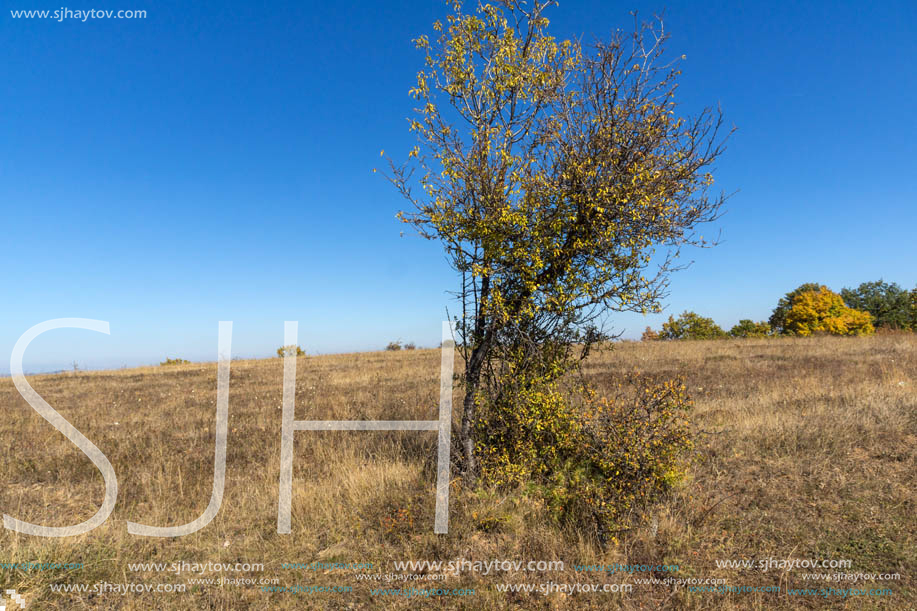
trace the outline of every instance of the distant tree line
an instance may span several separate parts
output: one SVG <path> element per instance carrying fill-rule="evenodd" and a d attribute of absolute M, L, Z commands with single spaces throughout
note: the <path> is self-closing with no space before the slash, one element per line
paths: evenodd
<path fill-rule="evenodd" d="M 390 351 L 411 350 L 416 349 L 416 345 L 412 342 L 402 344 L 400 340 L 387 343 L 386 350 Z"/>
<path fill-rule="evenodd" d="M 677 317 L 670 316 L 659 331 L 647 327 L 642 336 L 643 341 L 659 340 L 710 339 L 786 336 L 837 335 L 865 335 L 874 333 L 876 329 L 888 330 L 917 331 L 917 287 L 909 291 L 894 283 L 880 281 L 864 282 L 856 288 L 843 288 L 839 294 L 819 283 L 806 283 L 789 292 L 779 300 L 768 321 L 741 320 L 727 332 L 712 319 L 688 310 Z"/>

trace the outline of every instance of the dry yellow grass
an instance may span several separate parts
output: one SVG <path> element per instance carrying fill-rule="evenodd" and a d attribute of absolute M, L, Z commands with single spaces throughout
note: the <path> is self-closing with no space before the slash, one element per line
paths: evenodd
<path fill-rule="evenodd" d="M 652 509 L 655 523 L 623 533 L 618 546 L 602 549 L 576 532 L 551 525 L 537 502 L 495 493 L 473 493 L 453 484 L 449 536 L 433 535 L 435 432 L 296 432 L 292 535 L 276 534 L 282 377 L 281 359 L 232 362 L 226 491 L 221 511 L 205 529 L 186 537 L 164 540 L 128 535 L 125 520 L 168 526 L 192 521 L 207 507 L 212 483 L 216 364 L 33 376 L 32 386 L 109 457 L 120 480 L 119 501 L 108 523 L 87 535 L 57 540 L 0 531 L 0 562 L 82 562 L 83 569 L 47 571 L 0 569 L 0 587 L 17 589 L 38 609 L 216 609 L 309 608 L 626 609 L 917 608 L 914 579 L 917 568 L 917 460 L 917 335 L 667 343 L 623 343 L 590 359 L 586 371 L 600 389 L 618 374 L 634 370 L 686 377 L 697 407 L 698 457 L 684 486 Z M 34 412 L 6 379 L 0 381 L 0 474 L 0 511 L 21 519 L 47 525 L 70 525 L 92 516 L 103 496 L 102 477 L 88 459 Z M 297 377 L 296 419 L 435 419 L 437 415 L 439 350 L 301 357 Z M 281 564 L 336 561 L 374 564 L 372 572 L 391 573 L 394 561 L 470 559 L 564 560 L 566 571 L 450 575 L 444 581 L 407 583 L 407 587 L 475 588 L 475 596 L 415 598 L 371 595 L 371 588 L 401 586 L 356 580 L 358 571 L 283 569 Z M 266 593 L 257 585 L 201 586 L 173 594 L 58 593 L 51 584 L 140 583 L 186 583 L 189 575 L 129 571 L 128 562 L 182 562 L 264 563 L 265 571 L 227 574 L 234 578 L 278 578 L 280 585 L 349 586 L 351 593 Z M 802 570 L 717 569 L 716 560 L 814 557 L 852 560 L 851 573 L 900 573 L 901 580 L 858 586 L 892 588 L 891 596 L 827 597 L 789 595 L 786 588 L 852 586 L 801 581 Z M 702 593 L 634 582 L 649 576 L 575 572 L 574 564 L 679 564 L 678 578 L 725 578 L 730 586 L 781 586 L 781 593 Z M 496 591 L 497 583 L 545 583 L 632 583 L 631 593 L 507 594 Z"/>

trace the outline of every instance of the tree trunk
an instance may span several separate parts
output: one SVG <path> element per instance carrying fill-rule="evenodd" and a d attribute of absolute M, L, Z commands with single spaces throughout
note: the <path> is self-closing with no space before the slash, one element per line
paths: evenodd
<path fill-rule="evenodd" d="M 476 302 L 475 323 L 471 356 L 467 363 L 465 375 L 465 396 L 463 402 L 461 437 L 464 465 L 462 476 L 464 480 L 469 486 L 473 486 L 477 476 L 477 466 L 475 454 L 476 438 L 476 406 L 475 401 L 480 385 L 481 375 L 489 353 L 492 336 L 492 329 L 488 328 L 485 310 L 490 288 L 490 276 L 483 276 L 481 284 L 481 290 Z"/>
<path fill-rule="evenodd" d="M 473 349 L 466 374 L 465 394 L 463 402 L 463 409 L 461 435 L 464 462 L 463 479 L 470 486 L 474 486 L 477 474 L 477 466 L 474 452 L 476 443 L 475 432 L 476 407 L 475 401 L 479 386 L 481 373 L 484 363 L 485 345 L 478 345 Z"/>

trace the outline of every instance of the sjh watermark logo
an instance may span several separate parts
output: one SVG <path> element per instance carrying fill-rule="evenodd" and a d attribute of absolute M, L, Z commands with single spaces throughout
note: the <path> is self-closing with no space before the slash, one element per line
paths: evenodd
<path fill-rule="evenodd" d="M 449 498 L 454 349 L 455 345 L 453 324 L 444 320 L 442 327 L 439 416 L 437 420 L 411 421 L 326 421 L 294 419 L 296 355 L 288 352 L 283 358 L 282 422 L 277 530 L 281 534 L 291 534 L 292 463 L 294 431 L 437 431 L 438 437 L 436 498 L 434 532 L 441 535 L 448 532 L 448 502 Z M 104 499 L 96 514 L 80 524 L 58 527 L 37 525 L 3 514 L 3 526 L 9 530 L 37 536 L 60 537 L 84 534 L 103 524 L 112 512 L 117 499 L 118 483 L 113 467 L 104 453 L 54 409 L 30 386 L 23 373 L 23 359 L 26 348 L 39 335 L 55 329 L 74 328 L 110 334 L 108 322 L 81 318 L 65 318 L 46 321 L 32 327 L 19 338 L 12 351 L 10 369 L 15 387 L 30 406 L 85 454 L 101 472 L 105 483 Z M 211 499 L 203 513 L 193 521 L 182 525 L 162 527 L 127 521 L 127 529 L 130 534 L 155 537 L 180 537 L 196 532 L 211 522 L 221 507 L 225 484 L 232 327 L 232 321 L 220 321 L 218 336 L 218 361 L 214 476 Z M 298 345 L 298 321 L 287 321 L 284 330 L 284 345 Z"/>
<path fill-rule="evenodd" d="M 10 597 L 11 604 L 16 605 L 22 609 L 26 609 L 26 603 L 24 597 L 18 594 L 15 589 L 5 589 L 5 595 Z M 0 611 L 5 611 L 15 609 L 15 607 L 8 607 L 6 600 L 3 595 L 0 595 Z"/>

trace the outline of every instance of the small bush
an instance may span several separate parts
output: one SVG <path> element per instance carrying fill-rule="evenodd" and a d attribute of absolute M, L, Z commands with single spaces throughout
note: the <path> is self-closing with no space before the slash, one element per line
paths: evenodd
<path fill-rule="evenodd" d="M 754 322 L 749 319 L 743 319 L 729 331 L 729 336 L 740 338 L 757 338 L 766 337 L 772 334 L 772 329 L 769 323 L 764 321 Z"/>
<path fill-rule="evenodd" d="M 655 331 L 648 326 L 647 326 L 644 331 L 641 337 L 641 341 L 656 341 L 660 339 L 659 333 Z"/>
<path fill-rule="evenodd" d="M 582 451 L 590 468 L 597 468 L 602 477 L 591 476 L 582 480 L 582 490 L 570 497 L 568 510 L 574 515 L 591 516 L 595 523 L 611 528 L 620 528 L 630 513 L 640 518 L 644 509 L 679 483 L 685 476 L 688 458 L 694 447 L 689 416 L 693 406 L 683 379 L 663 379 L 633 374 L 617 382 L 611 396 L 591 401 L 584 427 L 585 442 Z"/>
<path fill-rule="evenodd" d="M 512 380 L 513 390 L 502 393 L 494 403 L 482 406 L 483 416 L 479 422 L 481 433 L 478 450 L 483 483 L 500 488 L 521 488 L 545 501 L 551 516 L 559 522 L 588 528 L 600 541 L 614 540 L 613 533 L 633 517 L 640 518 L 646 506 L 674 486 L 684 475 L 683 459 L 693 447 L 687 415 L 692 405 L 682 380 L 661 380 L 634 375 L 621 379 L 609 398 L 596 398 L 593 391 L 586 389 L 579 395 L 583 404 L 576 406 L 563 395 L 553 380 Z"/>
<path fill-rule="evenodd" d="M 167 356 L 166 360 L 161 362 L 159 366 L 171 366 L 176 365 L 189 364 L 190 362 L 189 360 L 185 360 L 180 358 L 168 358 Z"/>
<path fill-rule="evenodd" d="M 416 349 L 416 345 L 412 342 L 411 342 L 404 345 L 404 350 L 414 350 Z"/>
<path fill-rule="evenodd" d="M 694 340 L 721 339 L 728 336 L 711 318 L 703 317 L 694 312 L 685 311 L 676 319 L 671 315 L 668 321 L 662 325 L 662 329 L 659 334 L 660 339 L 671 340 Z"/>
<path fill-rule="evenodd" d="M 301 356 L 305 356 L 305 352 L 300 346 L 296 345 L 286 345 L 288 346 L 283 346 L 277 349 L 277 357 L 283 357 L 288 355 L 300 357 Z"/>
<path fill-rule="evenodd" d="M 386 346 L 386 350 L 389 351 L 398 351 L 402 349 L 402 345 L 400 341 L 392 341 Z"/>

